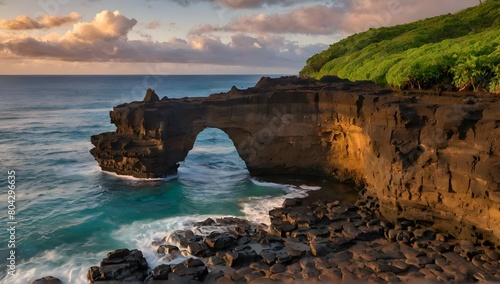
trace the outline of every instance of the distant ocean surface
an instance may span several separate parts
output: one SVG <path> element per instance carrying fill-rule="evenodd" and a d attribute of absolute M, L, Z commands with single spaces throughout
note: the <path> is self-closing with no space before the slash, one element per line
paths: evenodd
<path fill-rule="evenodd" d="M 0 76 L 0 159 L 1 173 L 0 208 L 2 216 L 0 227 L 0 282 L 25 284 L 43 276 L 51 275 L 59 278 L 65 283 L 86 283 L 86 273 L 88 268 L 99 263 L 109 251 L 121 248 L 142 249 L 151 267 L 167 261 L 158 258 L 151 241 L 161 239 L 171 231 L 188 227 L 190 221 L 222 216 L 242 216 L 257 222 L 268 222 L 268 210 L 279 205 L 286 197 L 303 196 L 308 191 L 319 187 L 298 184 L 292 185 L 264 182 L 251 177 L 228 136 L 218 129 L 207 129 L 198 135 L 194 148 L 180 167 L 177 175 L 163 179 L 145 180 L 124 177 L 102 172 L 88 151 L 93 147 L 89 141 L 91 135 L 116 130 L 109 120 L 109 111 L 116 105 L 142 99 L 148 86 L 155 89 L 158 96 L 174 98 L 201 96 L 228 91 L 233 85 L 241 89 L 254 86 L 261 76 L 249 75 L 219 76 Z M 8 239 L 10 235 L 7 231 L 7 173 L 10 169 L 16 171 L 16 277 L 7 276 Z"/>

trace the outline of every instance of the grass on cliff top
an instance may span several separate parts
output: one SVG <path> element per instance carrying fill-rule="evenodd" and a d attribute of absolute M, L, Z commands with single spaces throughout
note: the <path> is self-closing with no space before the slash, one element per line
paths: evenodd
<path fill-rule="evenodd" d="M 332 45 L 326 50 L 309 58 L 306 65 L 300 73 L 304 76 L 319 78 L 328 75 L 334 75 L 354 81 L 361 80 L 371 80 L 380 84 L 400 88 L 426 88 L 435 85 L 450 84 L 459 90 L 482 89 L 495 93 L 500 93 L 500 0 L 490 0 L 477 6 L 463 10 L 455 14 L 448 14 L 398 26 L 380 28 L 353 35 Z"/>

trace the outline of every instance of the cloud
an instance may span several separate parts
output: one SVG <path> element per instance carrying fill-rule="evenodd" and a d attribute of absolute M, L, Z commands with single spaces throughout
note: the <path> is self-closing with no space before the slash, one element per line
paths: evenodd
<path fill-rule="evenodd" d="M 206 25 L 192 30 L 191 34 L 201 34 L 218 31 L 227 32 L 264 33 L 276 33 L 274 34 L 290 33 L 316 35 L 321 34 L 323 35 L 335 33 L 334 27 L 341 27 L 343 19 L 341 10 L 334 7 L 329 7 L 322 5 L 314 6 L 299 8 L 283 14 L 275 14 L 267 15 L 262 13 L 257 15 L 247 15 L 237 19 L 224 26 L 220 26 Z"/>
<path fill-rule="evenodd" d="M 149 23 L 148 23 L 146 27 L 148 29 L 156 29 L 160 28 L 160 23 L 157 21 L 153 21 Z"/>
<path fill-rule="evenodd" d="M 42 29 L 46 29 L 65 25 L 73 23 L 79 20 L 82 17 L 77 13 L 73 12 L 68 16 L 45 16 L 34 19 L 26 16 L 18 16 L 14 19 L 8 20 L 0 20 L 0 29 L 11 30 L 23 30 Z"/>
<path fill-rule="evenodd" d="M 301 0 L 172 0 L 175 2 L 183 6 L 187 6 L 191 4 L 194 4 L 202 2 L 209 2 L 217 5 L 224 6 L 231 9 L 240 9 L 257 8 L 265 6 L 274 6 L 278 5 L 281 6 L 290 6 L 298 4 L 304 4 L 305 1 Z M 312 3 L 315 2 L 335 2 L 335 0 L 310 0 L 306 2 Z"/>
<path fill-rule="evenodd" d="M 93 43 L 101 41 L 109 41 L 126 38 L 129 31 L 137 24 L 137 20 L 133 19 L 129 19 L 125 16 L 121 15 L 119 11 L 112 12 L 108 11 L 103 11 L 95 16 L 92 22 L 76 23 L 71 31 L 69 31 L 61 38 L 61 42 L 71 44 L 77 42 L 77 43 L 84 42 Z"/>
<path fill-rule="evenodd" d="M 129 40 L 128 35 L 138 22 L 122 15 L 118 12 L 103 11 L 95 16 L 91 22 L 82 22 L 74 24 L 73 28 L 64 35 L 51 34 L 43 38 L 36 38 L 28 36 L 0 40 L 0 58 L 38 59 L 80 62 L 123 62 L 192 63 L 234 66 L 285 67 L 300 68 L 308 57 L 312 54 L 322 50 L 327 46 L 319 44 L 303 47 L 280 36 L 257 36 L 253 37 L 241 34 L 232 35 L 227 43 L 216 37 L 201 35 L 190 35 L 187 39 L 173 38 L 165 42 L 154 42 L 150 40 Z"/>
<path fill-rule="evenodd" d="M 341 33 L 346 35 L 367 30 L 367 28 L 395 25 L 437 15 L 456 11 L 474 5 L 471 0 L 442 0 L 438 2 L 431 0 L 422 0 L 418 2 L 411 0 L 392 0 L 386 1 L 364 0 L 339 0 L 333 5 L 316 5 L 296 8 L 285 13 L 277 14 L 249 14 L 235 19 L 229 23 L 221 26 L 205 25 L 192 29 L 190 33 L 199 35 L 214 32 L 239 32 L 259 34 L 265 33 L 284 34 L 329 35 Z"/>

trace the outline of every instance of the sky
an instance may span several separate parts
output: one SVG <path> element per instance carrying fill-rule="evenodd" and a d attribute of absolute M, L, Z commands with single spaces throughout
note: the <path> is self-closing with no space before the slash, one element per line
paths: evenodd
<path fill-rule="evenodd" d="M 395 25 L 461 10 L 479 4 L 472 0 L 252 0 L 0 0 L 0 74 L 8 75 L 13 74 L 298 74 L 309 57 L 327 48 L 331 44 L 355 33 L 378 27 Z"/>

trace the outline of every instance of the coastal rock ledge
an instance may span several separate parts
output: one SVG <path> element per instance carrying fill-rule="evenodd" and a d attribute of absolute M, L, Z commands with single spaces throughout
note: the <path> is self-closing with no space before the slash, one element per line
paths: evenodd
<path fill-rule="evenodd" d="M 255 87 L 245 90 L 234 87 L 227 93 L 214 94 L 206 98 L 154 99 L 117 106 L 110 112 L 111 120 L 117 127 L 117 131 L 93 136 L 91 140 L 94 147 L 91 152 L 103 170 L 141 178 L 153 178 L 173 174 L 192 148 L 198 134 L 208 127 L 221 129 L 228 135 L 252 175 L 294 174 L 324 176 L 353 181 L 379 198 L 382 215 L 392 222 L 400 218 L 424 221 L 457 237 L 480 241 L 486 239 L 500 245 L 500 98 L 487 95 L 408 91 L 397 93 L 369 82 L 351 82 L 330 76 L 319 81 L 294 77 L 284 77 L 278 79 L 262 78 Z"/>

